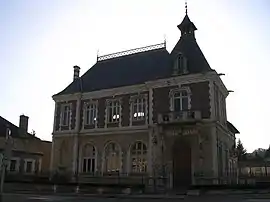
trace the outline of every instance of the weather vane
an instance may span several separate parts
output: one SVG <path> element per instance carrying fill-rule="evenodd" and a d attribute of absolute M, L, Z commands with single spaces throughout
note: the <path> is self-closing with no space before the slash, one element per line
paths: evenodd
<path fill-rule="evenodd" d="M 185 4 L 186 16 L 187 14 L 187 0 L 185 0 Z"/>

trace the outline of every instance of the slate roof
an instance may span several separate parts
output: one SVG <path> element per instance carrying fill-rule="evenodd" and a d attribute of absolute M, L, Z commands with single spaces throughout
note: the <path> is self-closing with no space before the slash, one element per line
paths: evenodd
<path fill-rule="evenodd" d="M 70 94 L 80 92 L 82 86 L 83 92 L 87 92 L 124 86 L 139 84 L 152 80 L 163 78 L 171 76 L 171 69 L 167 67 L 170 63 L 170 55 L 166 48 L 161 48 L 157 49 L 138 53 L 110 59 L 101 61 L 99 61 L 92 67 L 83 75 L 82 74 L 81 79 L 77 79 L 61 92 L 58 94 Z"/>
<path fill-rule="evenodd" d="M 200 48 L 196 41 L 196 40 L 191 37 L 181 37 L 180 40 L 179 40 L 171 53 L 172 60 L 173 59 L 180 53 L 181 53 L 187 58 L 188 64 L 187 66 L 189 74 L 190 73 L 199 73 L 203 72 L 212 71 L 212 70 Z"/>
<path fill-rule="evenodd" d="M 172 77 L 173 69 L 173 62 L 176 56 L 180 52 L 186 57 L 188 62 L 187 66 L 189 74 L 198 73 L 203 73 L 212 70 L 209 65 L 197 43 L 194 34 L 185 35 L 185 37 L 181 36 L 179 40 L 171 53 L 167 52 L 166 47 L 133 54 L 100 61 L 99 61 L 84 74 L 80 78 L 75 80 L 62 91 L 55 95 L 73 94 L 79 92 L 88 92 L 124 86 L 139 84 L 143 84 L 144 82 L 164 78 Z M 195 32 L 196 28 L 195 26 L 190 20 L 187 15 L 186 15 L 182 23 L 177 27 L 190 26 Z"/>
<path fill-rule="evenodd" d="M 26 136 L 22 136 L 20 132 L 20 128 L 15 125 L 4 118 L 0 116 L 0 137 L 5 137 L 6 133 L 7 125 L 10 128 L 11 132 L 11 136 L 14 138 L 19 138 L 24 137 L 33 138 L 40 139 L 36 137 L 29 133 L 28 132 Z"/>
<path fill-rule="evenodd" d="M 191 21 L 187 14 L 186 14 L 183 20 L 178 26 L 179 29 L 182 30 L 183 30 L 187 27 L 193 29 L 194 31 L 197 30 L 197 29 L 193 22 L 191 22 Z"/>

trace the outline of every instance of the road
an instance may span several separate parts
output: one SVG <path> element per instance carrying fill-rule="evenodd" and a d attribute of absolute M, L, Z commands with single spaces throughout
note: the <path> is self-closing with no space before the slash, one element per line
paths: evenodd
<path fill-rule="evenodd" d="M 4 198 L 3 202 L 72 202 L 87 202 L 91 201 L 96 202 L 134 202 L 138 201 L 143 202 L 145 201 L 150 202 L 167 202 L 168 200 L 172 201 L 176 201 L 199 202 L 270 202 L 270 195 L 266 196 L 258 195 L 252 195 L 224 196 L 199 196 L 195 197 L 187 196 L 183 199 L 147 199 L 139 198 L 141 199 L 123 198 L 100 198 L 77 196 L 55 196 L 51 195 L 43 196 L 34 195 L 20 194 L 5 194 L 3 200 Z"/>

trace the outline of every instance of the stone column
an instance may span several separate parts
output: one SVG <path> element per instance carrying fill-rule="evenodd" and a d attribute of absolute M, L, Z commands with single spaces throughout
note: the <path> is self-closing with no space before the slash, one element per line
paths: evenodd
<path fill-rule="evenodd" d="M 152 128 L 150 128 L 148 132 L 148 173 L 150 177 L 153 176 L 153 157 L 154 159 L 153 150 L 153 143 L 152 139 L 153 141 L 154 129 Z"/>
<path fill-rule="evenodd" d="M 216 127 L 214 124 L 211 129 L 211 145 L 212 161 L 213 177 L 218 177 L 218 164 L 217 147 L 217 134 Z M 212 183 L 216 184 L 217 182 L 216 180 Z"/>
<path fill-rule="evenodd" d="M 149 120 L 149 125 L 152 126 L 153 124 L 153 90 L 151 87 L 149 90 L 149 105 L 148 103 L 149 109 L 149 116 L 148 114 Z"/>
<path fill-rule="evenodd" d="M 79 139 L 80 123 L 80 118 L 81 102 L 81 95 L 80 95 L 77 100 L 76 107 L 76 113 L 75 130 L 75 136 L 73 140 L 74 140 L 73 147 L 73 173 L 75 176 L 77 172 L 78 174 L 78 160 L 79 156 L 78 152 L 79 148 Z"/>
<path fill-rule="evenodd" d="M 209 81 L 209 92 L 210 108 L 211 118 L 213 121 L 216 117 L 214 116 L 216 115 L 215 108 L 214 92 L 214 83 L 213 81 Z"/>
<path fill-rule="evenodd" d="M 55 132 L 56 124 L 57 110 L 57 102 L 55 101 L 54 115 L 54 119 L 53 128 L 53 134 Z M 61 121 L 61 120 L 60 119 L 60 121 Z M 60 122 L 59 123 L 60 125 Z"/>

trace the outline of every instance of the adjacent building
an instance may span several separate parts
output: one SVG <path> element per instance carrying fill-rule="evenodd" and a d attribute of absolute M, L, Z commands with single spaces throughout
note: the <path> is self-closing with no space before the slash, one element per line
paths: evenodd
<path fill-rule="evenodd" d="M 207 183 L 219 183 L 218 179 L 229 176 L 236 171 L 237 161 L 234 155 L 235 135 L 239 131 L 227 120 L 226 105 L 226 98 L 230 93 L 220 78 L 220 74 L 210 67 L 196 40 L 195 33 L 197 28 L 186 13 L 182 22 L 178 25 L 181 35 L 172 51 L 168 52 L 166 48 L 166 42 L 150 46 L 130 50 L 98 57 L 96 62 L 84 75 L 80 76 L 80 67 L 74 66 L 73 82 L 60 92 L 52 96 L 55 103 L 51 167 L 51 171 L 62 170 L 72 172 L 74 176 L 108 176 L 118 175 L 133 178 L 137 176 L 162 177 L 169 179 L 171 187 L 187 186 L 192 184 Z"/>
<path fill-rule="evenodd" d="M 4 118 L 0 116 L 0 152 L 3 154 L 6 150 L 7 146 L 6 145 L 6 139 L 7 129 L 10 129 L 11 133 L 11 140 L 9 144 L 10 150 L 11 152 L 9 158 L 9 162 L 7 166 L 7 170 L 9 174 L 13 174 L 32 175 L 37 174 L 43 172 L 49 172 L 50 159 L 51 149 L 51 142 L 42 140 L 37 137 L 33 134 L 28 133 L 28 121 L 29 117 L 21 114 L 19 122 L 19 127 L 10 122 Z"/>

